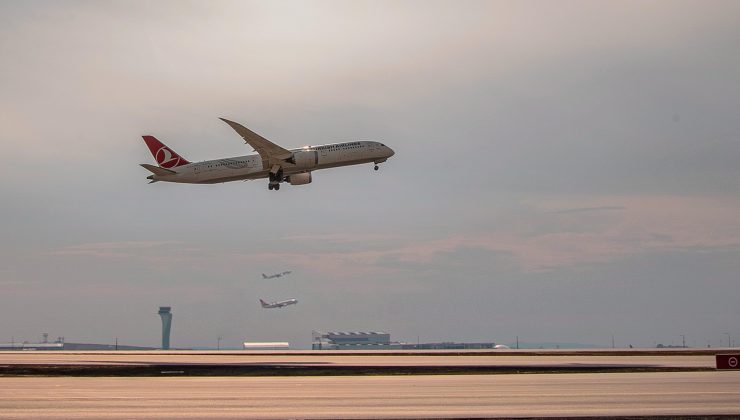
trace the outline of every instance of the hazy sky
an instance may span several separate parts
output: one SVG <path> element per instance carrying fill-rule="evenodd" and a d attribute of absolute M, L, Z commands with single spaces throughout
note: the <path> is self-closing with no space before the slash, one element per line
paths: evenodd
<path fill-rule="evenodd" d="M 540 341 L 579 342 L 618 346 L 680 343 L 682 333 L 691 346 L 716 346 L 730 334 L 740 339 L 740 9 L 737 1 L 670 1 L 442 2 L 147 2 L 3 1 L 0 10 L 0 341 L 39 339 L 41 331 L 72 341 L 159 345 L 158 305 L 173 306 L 172 346 L 209 346 L 221 335 L 226 346 L 238 346 L 243 341 L 285 341 L 308 348 L 312 330 L 384 330 L 401 341 Z M 219 117 L 234 119 L 285 147 L 353 140 L 380 140 L 397 152 L 377 173 L 368 165 L 316 172 L 313 184 L 268 191 L 265 180 L 209 185 L 147 184 L 148 172 L 137 164 L 154 162 L 140 136 L 152 133 L 190 161 L 247 154 L 252 150 Z M 257 301 L 298 298 L 299 305 L 281 310 L 261 310 Z M 263 281 L 260 274 L 288 270 L 294 275 Z"/>

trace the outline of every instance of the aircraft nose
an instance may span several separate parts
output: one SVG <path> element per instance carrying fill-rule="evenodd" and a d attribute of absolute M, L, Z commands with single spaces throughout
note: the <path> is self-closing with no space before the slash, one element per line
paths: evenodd
<path fill-rule="evenodd" d="M 394 150 L 389 147 L 386 146 L 388 155 L 388 157 L 392 157 L 395 153 Z"/>

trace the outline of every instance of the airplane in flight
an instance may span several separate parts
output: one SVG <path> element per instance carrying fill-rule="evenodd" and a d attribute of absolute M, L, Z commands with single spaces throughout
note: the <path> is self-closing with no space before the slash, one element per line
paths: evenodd
<path fill-rule="evenodd" d="M 269 303 L 264 301 L 263 299 L 260 299 L 260 301 L 262 308 L 281 308 L 290 305 L 294 305 L 298 303 L 297 299 L 291 299 L 280 301 L 269 302 Z"/>
<path fill-rule="evenodd" d="M 281 273 L 279 273 L 268 275 L 262 273 L 262 278 L 264 279 L 268 279 L 279 278 L 283 276 L 288 275 L 292 273 L 292 271 L 285 271 Z"/>
<path fill-rule="evenodd" d="M 206 184 L 221 183 L 240 180 L 250 180 L 268 178 L 268 190 L 279 190 L 281 183 L 286 182 L 292 185 L 304 185 L 312 182 L 312 172 L 316 170 L 374 162 L 374 170 L 379 170 L 378 164 L 383 163 L 395 153 L 392 149 L 382 143 L 371 141 L 357 141 L 310 146 L 294 149 L 286 149 L 264 138 L 238 123 L 221 118 L 226 123 L 234 129 L 257 154 L 191 163 L 150 134 L 142 137 L 159 166 L 148 164 L 140 164 L 153 174 L 147 177 L 151 183 L 159 181 L 181 183 Z"/>

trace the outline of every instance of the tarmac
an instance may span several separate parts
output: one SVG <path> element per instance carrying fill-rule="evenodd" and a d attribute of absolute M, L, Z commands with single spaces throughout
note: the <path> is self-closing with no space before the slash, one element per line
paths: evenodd
<path fill-rule="evenodd" d="M 576 352 L 560 352 L 556 354 L 476 353 L 469 355 L 460 352 L 386 355 L 370 353 L 316 354 L 310 352 L 280 353 L 216 352 L 16 352 L 0 354 L 0 418 L 140 418 L 161 419 L 184 418 L 386 418 L 605 417 L 647 418 L 651 416 L 671 416 L 675 418 L 740 417 L 740 371 L 715 371 L 713 355 L 678 353 L 598 355 L 583 355 Z M 537 366 L 538 373 L 564 366 L 571 368 L 619 366 L 627 371 L 581 371 L 586 373 L 554 373 L 516 374 L 506 370 L 484 375 L 474 374 L 336 374 L 296 375 L 289 368 L 286 374 L 252 375 L 241 372 L 234 376 L 192 375 L 186 371 L 194 367 L 244 366 L 259 365 L 284 373 L 283 366 L 304 365 L 326 368 L 381 367 L 391 368 L 457 366 L 463 368 L 476 367 Z M 102 376 L 88 373 L 26 376 L 9 374 L 7 370 L 27 366 L 124 366 L 142 366 L 152 369 L 149 374 L 128 376 Z"/>

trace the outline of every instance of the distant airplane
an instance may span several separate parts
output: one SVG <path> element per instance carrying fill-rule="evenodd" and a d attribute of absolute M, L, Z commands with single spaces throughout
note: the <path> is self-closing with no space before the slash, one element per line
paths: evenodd
<path fill-rule="evenodd" d="M 297 299 L 291 299 L 280 301 L 268 302 L 270 303 L 263 301 L 265 300 L 260 299 L 260 301 L 262 308 L 281 308 L 290 305 L 294 305 L 298 303 Z"/>
<path fill-rule="evenodd" d="M 279 278 L 283 276 L 288 275 L 292 273 L 292 271 L 283 271 L 285 272 L 268 275 L 267 275 L 263 273 L 262 274 L 263 279 L 268 279 Z"/>
<path fill-rule="evenodd" d="M 394 154 L 393 150 L 381 143 L 373 141 L 357 141 L 304 147 L 296 149 L 286 149 L 271 142 L 238 123 L 220 118 L 233 128 L 258 154 L 191 163 L 150 134 L 142 137 L 159 166 L 140 164 L 154 174 L 147 177 L 152 183 L 160 181 L 180 183 L 209 184 L 241 180 L 269 179 L 268 190 L 279 190 L 281 182 L 287 182 L 293 185 L 304 185 L 312 182 L 312 171 L 322 169 L 374 162 L 374 170 L 379 170 L 378 164 L 384 162 Z"/>

